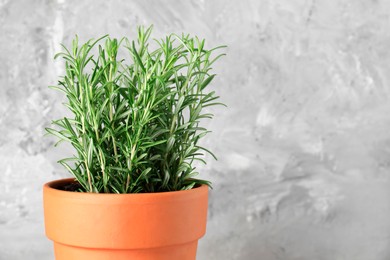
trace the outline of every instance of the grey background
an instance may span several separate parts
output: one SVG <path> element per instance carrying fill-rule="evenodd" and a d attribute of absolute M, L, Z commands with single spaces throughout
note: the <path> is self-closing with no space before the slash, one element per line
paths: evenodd
<path fill-rule="evenodd" d="M 208 158 L 209 164 L 201 169 L 203 178 L 209 178 L 215 183 L 210 198 L 208 233 L 199 243 L 198 260 L 215 260 L 386 260 L 390 259 L 390 115 L 390 53 L 390 0 L 335 0 L 327 1 L 305 0 L 274 0 L 124 1 L 49 1 L 22 1 L 0 0 L 0 260 L 36 259 L 43 260 L 53 259 L 51 242 L 44 237 L 42 214 L 41 187 L 44 182 L 69 175 L 55 162 L 71 151 L 65 146 L 53 148 L 53 138 L 43 138 L 45 126 L 65 113 L 62 94 L 48 89 L 63 72 L 62 63 L 53 61 L 53 54 L 60 50 L 59 42 L 68 45 L 76 33 L 84 40 L 109 33 L 112 37 L 134 37 L 136 25 L 154 24 L 154 37 L 158 38 L 170 32 L 187 32 L 207 39 L 208 47 L 226 43 L 228 56 L 213 68 L 219 75 L 212 85 L 229 107 L 215 109 L 216 119 L 206 124 L 214 132 L 204 141 L 219 157 L 218 162 Z"/>

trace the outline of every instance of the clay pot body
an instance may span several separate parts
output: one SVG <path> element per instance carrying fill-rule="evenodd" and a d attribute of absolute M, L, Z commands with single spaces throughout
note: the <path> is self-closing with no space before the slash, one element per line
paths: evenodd
<path fill-rule="evenodd" d="M 144 260 L 196 260 L 197 242 L 204 235 L 206 230 L 208 195 L 208 187 L 204 185 L 190 190 L 170 192 L 134 194 L 103 194 L 63 191 L 56 188 L 70 182 L 74 182 L 74 179 L 63 179 L 45 184 L 43 188 L 45 225 L 46 234 L 49 239 L 53 240 L 56 260 L 84 260 L 88 259 L 101 260 L 127 260 L 131 259 Z"/>

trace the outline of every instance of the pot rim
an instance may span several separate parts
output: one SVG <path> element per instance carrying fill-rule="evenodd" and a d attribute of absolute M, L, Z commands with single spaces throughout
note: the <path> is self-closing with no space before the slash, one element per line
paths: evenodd
<path fill-rule="evenodd" d="M 149 200 L 151 200 L 151 202 L 158 197 L 160 201 L 161 200 L 180 200 L 180 198 L 185 198 L 186 200 L 190 197 L 195 196 L 201 191 L 210 188 L 204 184 L 193 188 L 189 190 L 170 191 L 164 192 L 137 193 L 119 193 L 101 193 L 81 192 L 67 191 L 58 189 L 57 187 L 62 184 L 74 182 L 77 182 L 77 179 L 73 178 L 64 178 L 60 179 L 51 181 L 44 184 L 43 189 L 46 193 L 49 193 L 53 196 L 59 196 L 64 198 L 75 199 L 80 199 L 84 198 L 90 200 L 94 198 L 98 200 L 106 199 L 110 201 L 115 198 L 120 199 L 130 199 L 136 201 L 140 200 L 144 203 Z"/>

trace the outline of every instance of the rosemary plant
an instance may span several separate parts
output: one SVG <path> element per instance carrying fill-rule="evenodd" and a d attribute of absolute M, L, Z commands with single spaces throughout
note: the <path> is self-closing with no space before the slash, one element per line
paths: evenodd
<path fill-rule="evenodd" d="M 186 190 L 200 184 L 211 184 L 207 181 L 194 178 L 197 174 L 194 161 L 205 162 L 203 156 L 208 153 L 215 157 L 210 151 L 199 144 L 200 139 L 209 132 L 200 125 L 200 120 L 207 118 L 213 118 L 212 114 L 204 112 L 204 108 L 220 104 L 214 91 L 208 91 L 208 85 L 216 75 L 210 73 L 211 65 L 224 54 L 214 55 L 214 51 L 225 46 L 220 46 L 209 50 L 205 49 L 205 41 L 185 35 L 180 36 L 172 34 L 161 40 L 155 40 L 157 48 L 150 50 L 149 42 L 152 26 L 146 29 L 138 27 L 138 41 L 129 41 L 126 37 L 119 41 L 106 36 L 94 41 L 90 40 L 80 46 L 77 37 L 73 40 L 71 51 L 62 45 L 64 50 L 54 57 L 62 57 L 65 61 L 65 76 L 61 77 L 57 86 L 50 87 L 65 93 L 68 102 L 64 104 L 73 114 L 72 118 L 65 117 L 52 122 L 54 128 L 46 128 L 47 132 L 59 138 L 57 144 L 63 141 L 69 142 L 75 149 L 76 155 L 59 161 L 77 180 L 81 187 L 80 191 L 99 193 L 132 193 Z M 118 58 L 120 48 L 124 49 L 130 56 L 128 63 Z"/>

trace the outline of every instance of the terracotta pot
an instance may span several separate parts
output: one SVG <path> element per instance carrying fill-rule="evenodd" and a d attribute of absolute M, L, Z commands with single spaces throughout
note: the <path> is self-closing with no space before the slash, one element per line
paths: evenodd
<path fill-rule="evenodd" d="M 179 260 L 196 259 L 197 241 L 205 234 L 206 228 L 208 196 L 208 187 L 204 185 L 187 191 L 139 194 L 100 194 L 63 191 L 56 188 L 70 182 L 74 182 L 74 179 L 63 179 L 45 184 L 43 188 L 45 225 L 47 238 L 53 240 L 56 260 L 128 260 L 132 259 L 141 260 Z"/>

